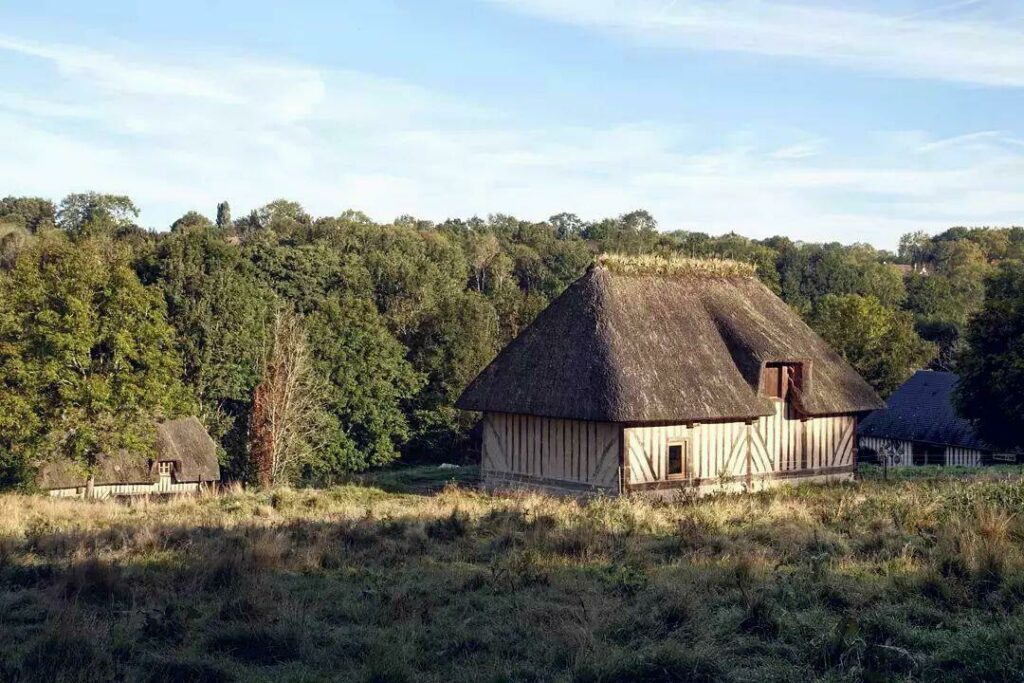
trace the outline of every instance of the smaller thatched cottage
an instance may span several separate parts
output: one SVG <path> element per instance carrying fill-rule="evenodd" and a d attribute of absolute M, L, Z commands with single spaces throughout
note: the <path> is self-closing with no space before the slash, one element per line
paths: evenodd
<path fill-rule="evenodd" d="M 959 379 L 958 375 L 948 372 L 922 370 L 917 372 L 894 392 L 887 401 L 887 409 L 872 412 L 862 421 L 859 434 L 860 458 L 865 461 L 882 463 L 890 466 L 937 465 L 977 466 L 997 462 L 1016 462 L 1016 454 L 1000 452 L 981 440 L 970 423 L 957 415 L 953 404 L 952 393 Z"/>
<path fill-rule="evenodd" d="M 561 492 L 652 492 L 670 496 L 680 491 L 751 490 L 783 482 L 845 480 L 853 477 L 857 417 L 884 405 L 869 385 L 783 302 L 755 277 L 753 267 L 733 262 L 646 258 L 604 257 L 554 301 L 472 381 L 456 406 L 483 413 L 481 470 L 485 485 L 537 487 Z"/>
<path fill-rule="evenodd" d="M 99 459 L 91 487 L 87 472 L 78 464 L 68 461 L 45 463 L 39 469 L 37 479 L 38 486 L 53 496 L 70 497 L 82 496 L 101 497 L 128 495 L 191 493 L 219 481 L 220 475 L 216 444 L 195 416 L 158 423 L 156 427 L 157 443 L 154 457 L 148 460 L 126 452 L 105 456 Z"/>

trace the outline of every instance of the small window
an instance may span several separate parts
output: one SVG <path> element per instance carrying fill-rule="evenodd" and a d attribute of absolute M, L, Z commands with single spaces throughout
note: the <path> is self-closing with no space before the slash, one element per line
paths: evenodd
<path fill-rule="evenodd" d="M 689 460 L 690 458 L 688 441 L 674 442 L 668 445 L 668 458 L 666 474 L 668 478 L 689 478 L 690 474 L 689 469 Z"/>
<path fill-rule="evenodd" d="M 172 470 L 173 463 L 170 461 L 160 461 L 158 465 L 158 470 L 160 475 L 170 475 Z"/>

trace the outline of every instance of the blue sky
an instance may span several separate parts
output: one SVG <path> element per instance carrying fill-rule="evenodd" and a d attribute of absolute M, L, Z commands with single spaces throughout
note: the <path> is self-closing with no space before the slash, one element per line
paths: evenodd
<path fill-rule="evenodd" d="M 431 219 L 502 212 L 536 220 L 566 210 L 590 219 L 647 207 L 665 228 L 740 233 L 755 237 L 783 234 L 806 240 L 866 241 L 892 249 L 903 232 L 966 225 L 1024 225 L 1024 6 L 1006 1 L 774 2 L 747 0 L 383 0 L 371 2 L 8 2 L 0 9 L 0 193 L 58 197 L 87 189 L 130 194 L 142 209 L 142 224 L 162 229 L 189 208 L 212 214 L 216 203 L 227 198 L 237 214 L 281 196 L 298 200 L 317 216 L 357 208 L 382 221 L 407 213 Z"/>

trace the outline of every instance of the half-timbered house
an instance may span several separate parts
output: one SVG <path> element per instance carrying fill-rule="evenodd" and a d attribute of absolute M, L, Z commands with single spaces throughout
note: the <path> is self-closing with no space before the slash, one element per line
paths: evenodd
<path fill-rule="evenodd" d="M 125 451 L 101 456 L 91 473 L 77 463 L 66 460 L 42 463 L 38 470 L 37 485 L 52 496 L 66 497 L 92 497 L 99 498 L 130 495 L 195 493 L 205 486 L 214 485 L 221 479 L 216 444 L 196 417 L 187 417 L 158 423 L 155 430 L 156 444 L 153 455 L 147 457 Z"/>
<path fill-rule="evenodd" d="M 754 268 L 735 262 L 605 256 L 555 300 L 481 372 L 462 394 L 457 407 L 482 412 L 482 478 L 491 487 L 520 485 L 569 492 L 663 492 L 755 489 L 785 481 L 826 481 L 853 477 L 857 417 L 883 405 L 871 387 L 782 301 L 754 277 Z"/>

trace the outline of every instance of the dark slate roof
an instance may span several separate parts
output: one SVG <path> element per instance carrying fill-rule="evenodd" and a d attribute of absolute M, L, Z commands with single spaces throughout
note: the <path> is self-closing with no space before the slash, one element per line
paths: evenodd
<path fill-rule="evenodd" d="M 694 421 L 753 418 L 774 413 L 770 400 L 758 393 L 762 368 L 769 362 L 804 362 L 811 379 L 796 398 L 805 415 L 868 412 L 884 405 L 870 386 L 790 308 L 754 277 L 747 275 L 646 272 L 617 272 L 599 262 L 557 298 L 472 381 L 456 404 L 461 409 L 610 422 Z"/>
<path fill-rule="evenodd" d="M 923 370 L 917 372 L 894 392 L 887 401 L 887 409 L 872 412 L 859 424 L 858 433 L 862 436 L 878 437 L 987 450 L 992 450 L 978 438 L 970 423 L 956 415 L 952 402 L 952 392 L 959 378 L 955 373 Z"/>

